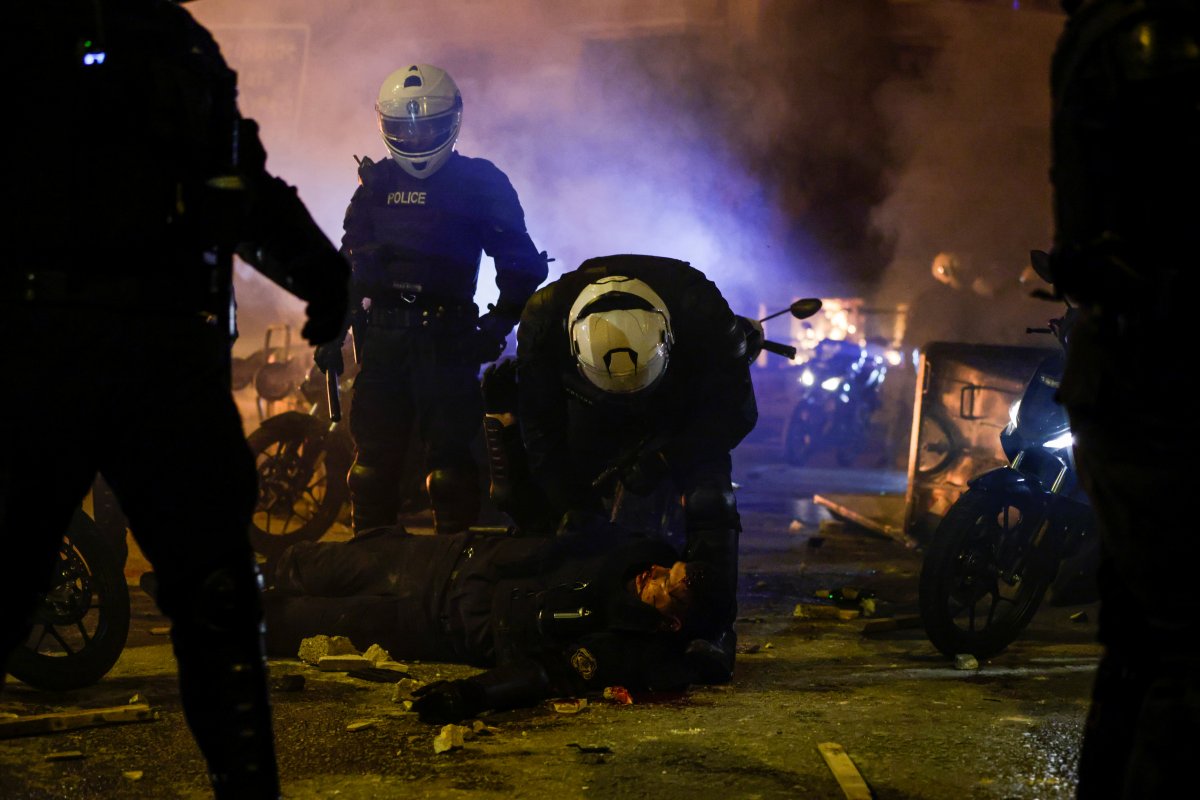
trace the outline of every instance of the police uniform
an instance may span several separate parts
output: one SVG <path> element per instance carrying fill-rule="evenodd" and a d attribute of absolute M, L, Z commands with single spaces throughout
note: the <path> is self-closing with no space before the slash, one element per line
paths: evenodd
<path fill-rule="evenodd" d="M 1079 797 L 1148 797 L 1168 794 L 1185 781 L 1188 762 L 1200 749 L 1200 604 L 1193 587 L 1200 549 L 1193 522 L 1194 464 L 1200 429 L 1184 398 L 1192 396 L 1188 365 L 1179 358 L 1179 345 L 1194 339 L 1193 310 L 1198 288 L 1194 231 L 1200 209 L 1200 6 L 1194 0 L 1096 0 L 1064 3 L 1072 13 L 1055 53 L 1052 70 L 1055 242 L 1051 263 L 1056 288 L 1078 305 L 1080 314 L 1069 335 L 1066 369 L 1060 395 L 1070 415 L 1080 473 L 1097 517 L 1102 543 L 1100 635 L 1105 651 L 1098 671 L 1080 761 Z"/>
<path fill-rule="evenodd" d="M 347 543 L 302 543 L 289 548 L 276 567 L 274 588 L 267 593 L 268 644 L 270 653 L 293 657 L 302 638 L 322 634 L 347 636 L 361 649 L 377 642 L 397 658 L 464 663 L 497 669 L 471 679 L 469 685 L 483 693 L 466 717 L 481 710 L 533 704 L 551 695 L 581 693 L 619 684 L 631 689 L 681 689 L 690 681 L 679 637 L 663 632 L 667 619 L 637 598 L 630 587 L 633 577 L 653 564 L 670 566 L 677 559 L 672 547 L 608 528 L 601 534 L 532 539 L 467 532 L 446 536 L 415 536 L 393 527 L 367 531 Z"/>
<path fill-rule="evenodd" d="M 730 606 L 722 624 L 732 624 L 740 522 L 733 496 L 730 452 L 757 422 L 757 409 L 750 377 L 745 334 L 717 287 L 701 272 L 680 260 L 642 255 L 617 255 L 591 259 L 537 292 L 526 306 L 518 332 L 519 423 L 531 474 L 558 513 L 600 509 L 601 498 L 592 481 L 638 446 L 660 453 L 670 477 L 685 499 L 688 560 L 707 561 L 722 571 L 729 586 Z M 674 339 L 660 384 L 642 392 L 622 395 L 604 392 L 580 374 L 567 332 L 570 309 L 584 287 L 610 274 L 640 279 L 658 293 L 669 312 Z"/>
<path fill-rule="evenodd" d="M 31 78 L 14 88 L 22 116 L 10 162 L 23 199 L 8 214 L 16 229 L 0 277 L 0 337 L 11 344 L 0 408 L 0 592 L 0 654 L 6 655 L 28 635 L 30 612 L 49 581 L 64 530 L 99 472 L 107 480 L 160 581 L 159 606 L 170 617 L 185 716 L 206 759 L 217 797 L 279 796 L 263 655 L 257 576 L 246 532 L 257 493 L 254 465 L 229 388 L 229 253 L 235 244 L 273 278 L 309 302 L 309 338 L 320 343 L 335 336 L 345 316 L 348 267 L 287 185 L 266 173 L 254 126 L 237 114 L 235 79 L 210 35 L 176 4 L 162 0 L 60 1 L 23 5 L 9 22 L 22 34 L 9 44 Z"/>
<path fill-rule="evenodd" d="M 478 469 L 469 449 L 482 414 L 478 383 L 479 363 L 499 353 L 480 354 L 495 343 L 480 340 L 491 335 L 477 330 L 478 310 L 473 301 L 483 252 L 494 258 L 500 295 L 494 313 L 515 323 L 526 300 L 547 275 L 546 260 L 528 236 L 517 194 L 504 174 L 489 161 L 454 154 L 429 178 L 413 178 L 390 159 L 366 163 L 360 171 L 361 184 L 347 209 L 343 247 L 353 265 L 353 295 L 361 308 L 354 333 L 361 346 L 362 367 L 355 384 L 355 406 L 350 425 L 358 453 L 349 477 L 356 531 L 394 523 L 401 506 L 400 487 L 407 454 L 415 438 L 422 448 L 437 532 L 462 531 L 474 521 L 479 510 Z"/>

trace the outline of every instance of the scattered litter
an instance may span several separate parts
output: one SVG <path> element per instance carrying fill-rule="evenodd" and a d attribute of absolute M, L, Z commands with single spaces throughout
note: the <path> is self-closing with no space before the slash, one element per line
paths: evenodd
<path fill-rule="evenodd" d="M 1086 611 L 1081 611 L 1071 614 L 1069 619 L 1073 622 L 1078 623 L 1083 623 L 1088 621 L 1089 619 L 1088 615 Z"/>
<path fill-rule="evenodd" d="M 323 635 L 302 639 L 297 655 L 300 660 L 313 666 L 317 666 L 321 658 L 327 656 L 350 655 L 358 656 L 359 652 L 348 637 L 338 636 L 331 637 Z"/>
<path fill-rule="evenodd" d="M 409 666 L 403 663 L 389 660 L 375 662 L 375 667 L 378 669 L 384 669 L 407 674 L 409 671 Z"/>
<path fill-rule="evenodd" d="M 157 720 L 159 715 L 146 704 L 134 704 L 130 705 L 35 715 L 0 720 L 0 739 L 42 734 L 103 725 Z"/>
<path fill-rule="evenodd" d="M 867 617 L 873 616 L 876 610 L 876 602 L 874 598 L 864 597 L 860 601 L 860 609 L 862 616 Z"/>
<path fill-rule="evenodd" d="M 602 745 L 584 745 L 572 742 L 565 746 L 576 748 L 580 753 L 597 754 L 610 754 L 613 752 L 610 747 Z"/>
<path fill-rule="evenodd" d="M 584 698 L 577 699 L 573 699 L 553 701 L 552 706 L 557 713 L 566 714 L 576 714 L 587 706 L 587 700 Z"/>
<path fill-rule="evenodd" d="M 968 653 L 956 655 L 954 661 L 955 669 L 960 670 L 978 670 L 980 665 L 975 656 Z"/>
<path fill-rule="evenodd" d="M 833 742 L 819 743 L 818 749 L 848 800 L 869 800 L 873 797 L 872 792 L 850 757 L 841 745 Z"/>
<path fill-rule="evenodd" d="M 795 606 L 793 616 L 798 618 L 815 619 L 835 619 L 845 621 L 855 619 L 860 615 L 860 611 L 855 609 L 845 609 L 830 605 L 806 603 L 800 603 Z"/>
<path fill-rule="evenodd" d="M 86 758 L 85 754 L 81 751 L 77 750 L 72 750 L 68 751 L 62 751 L 52 752 L 45 755 L 45 760 L 53 762 L 58 761 L 78 760 Z"/>
<path fill-rule="evenodd" d="M 335 672 L 340 671 L 345 672 L 367 668 L 373 666 L 370 661 L 360 655 L 326 655 L 319 658 L 317 662 L 317 668 L 322 671 L 329 672 Z"/>
<path fill-rule="evenodd" d="M 345 730 L 349 732 L 354 732 L 369 729 L 375 727 L 377 723 L 377 720 L 368 719 L 354 721 L 347 724 Z"/>
<path fill-rule="evenodd" d="M 306 682 L 305 676 L 300 674 L 292 673 L 277 676 L 271 679 L 271 689 L 281 692 L 297 692 L 301 691 L 305 688 Z"/>
<path fill-rule="evenodd" d="M 122 773 L 125 778 L 131 781 L 138 781 L 142 779 L 144 775 L 144 771 L 140 770 L 133 770 L 129 771 L 126 771 Z"/>
<path fill-rule="evenodd" d="M 127 704 L 129 705 L 138 704 L 144 702 L 139 693 L 136 692 L 128 699 Z"/>
<path fill-rule="evenodd" d="M 798 519 L 793 519 L 790 523 L 788 527 L 788 531 L 794 533 L 804 530 L 806 526 Z"/>
<path fill-rule="evenodd" d="M 471 729 L 474 734 L 480 736 L 487 736 L 492 735 L 500 729 L 488 725 L 484 722 L 478 719 L 473 721 Z"/>
<path fill-rule="evenodd" d="M 158 636 L 165 635 L 169 635 L 171 631 L 171 626 L 157 626 L 150 628 L 150 634 Z"/>
<path fill-rule="evenodd" d="M 627 688 L 620 686 L 612 686 L 604 688 L 603 695 L 604 699 L 620 704 L 629 705 L 634 703 L 633 699 Z"/>
<path fill-rule="evenodd" d="M 454 750 L 464 748 L 464 735 L 470 730 L 466 727 L 453 724 L 446 724 L 434 739 L 433 743 L 434 753 L 440 754 Z"/>
<path fill-rule="evenodd" d="M 754 654 L 760 651 L 761 647 L 758 643 L 750 644 L 744 643 L 737 645 L 736 652 L 739 654 Z"/>
<path fill-rule="evenodd" d="M 773 649 L 774 645 L 770 642 L 768 642 L 763 645 L 763 649 L 766 650 Z"/>

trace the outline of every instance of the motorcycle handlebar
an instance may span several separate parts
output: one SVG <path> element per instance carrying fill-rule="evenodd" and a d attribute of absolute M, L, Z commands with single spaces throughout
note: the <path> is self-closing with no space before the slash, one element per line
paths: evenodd
<path fill-rule="evenodd" d="M 791 360 L 795 358 L 797 354 L 797 348 L 768 340 L 762 340 L 761 349 L 782 356 Z"/>

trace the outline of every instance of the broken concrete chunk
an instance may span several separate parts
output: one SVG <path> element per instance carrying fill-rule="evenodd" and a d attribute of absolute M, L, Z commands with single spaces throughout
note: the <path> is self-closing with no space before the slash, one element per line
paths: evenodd
<path fill-rule="evenodd" d="M 387 650 L 377 644 L 372 644 L 362 655 L 377 666 L 382 662 L 393 661 Z"/>
<path fill-rule="evenodd" d="M 79 760 L 87 757 L 82 751 L 76 750 L 70 750 L 68 751 L 62 751 L 52 752 L 45 755 L 45 760 L 53 762 L 56 761 Z"/>
<path fill-rule="evenodd" d="M 554 701 L 551 705 L 557 713 L 568 714 L 575 714 L 587 707 L 587 700 L 583 698 L 577 699 L 569 699 Z"/>
<path fill-rule="evenodd" d="M 407 673 L 409 669 L 408 665 L 401 662 L 397 662 L 392 660 L 383 660 L 375 662 L 375 667 L 378 669 L 384 669 L 398 672 Z"/>
<path fill-rule="evenodd" d="M 480 736 L 487 735 L 492 735 L 500 729 L 488 725 L 481 720 L 474 720 L 471 727 L 473 733 Z"/>
<path fill-rule="evenodd" d="M 980 665 L 974 655 L 968 653 L 966 654 L 957 654 L 954 660 L 956 670 L 978 670 Z"/>
<path fill-rule="evenodd" d="M 327 672 L 348 671 L 368 668 L 372 666 L 369 660 L 360 655 L 327 655 L 319 658 L 317 664 L 319 670 Z"/>
<path fill-rule="evenodd" d="M 131 781 L 137 781 L 142 779 L 144 775 L 144 771 L 140 770 L 124 771 L 122 776 Z"/>
<path fill-rule="evenodd" d="M 863 617 L 870 617 L 874 615 L 876 610 L 876 602 L 874 598 L 865 597 L 860 600 L 860 610 Z"/>
<path fill-rule="evenodd" d="M 369 729 L 375 727 L 377 723 L 376 720 L 366 719 L 368 720 L 357 720 L 347 724 L 345 730 L 349 732 L 354 732 Z"/>
<path fill-rule="evenodd" d="M 360 655 L 358 651 L 347 637 L 337 636 L 331 637 L 324 635 L 320 635 L 303 639 L 298 652 L 298 659 L 316 667 L 322 657 L 346 655 Z"/>
<path fill-rule="evenodd" d="M 819 604 L 802 603 L 795 606 L 793 616 L 798 618 L 815 619 L 824 619 L 851 620 L 857 618 L 860 614 L 859 609 L 843 609 L 836 606 Z"/>
<path fill-rule="evenodd" d="M 407 701 L 411 701 L 413 692 L 425 685 L 425 682 L 410 678 L 406 678 L 397 682 L 393 690 L 392 701 L 398 703 Z"/>
<path fill-rule="evenodd" d="M 470 730 L 466 727 L 452 724 L 449 724 L 444 726 L 434 740 L 433 744 L 435 753 L 440 754 L 453 750 L 460 749 L 464 746 L 464 736 Z"/>

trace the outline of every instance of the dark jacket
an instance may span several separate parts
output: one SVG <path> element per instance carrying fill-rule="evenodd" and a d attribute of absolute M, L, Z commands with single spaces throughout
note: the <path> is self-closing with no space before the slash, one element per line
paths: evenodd
<path fill-rule="evenodd" d="M 351 260 L 356 293 L 378 303 L 395 304 L 401 296 L 418 294 L 443 303 L 467 304 L 473 302 L 483 252 L 494 258 L 500 295 L 498 306 L 512 309 L 514 317 L 547 274 L 545 258 L 539 254 L 526 231 L 523 211 L 516 193 L 505 174 L 489 161 L 455 154 L 429 178 L 417 179 L 404 172 L 391 158 L 365 165 L 360 171 L 361 182 L 346 212 L 342 245 Z"/>
<path fill-rule="evenodd" d="M 565 508 L 592 505 L 591 481 L 616 457 L 649 436 L 659 441 L 668 462 L 683 463 L 713 454 L 726 456 L 757 423 L 757 410 L 747 361 L 745 334 L 717 287 L 698 270 L 676 259 L 637 255 L 617 255 L 587 260 L 578 268 L 538 291 L 527 304 L 518 332 L 519 418 L 531 472 L 555 503 Z M 669 310 L 674 339 L 665 373 L 659 385 L 633 395 L 615 396 L 601 391 L 580 374 L 570 347 L 567 326 L 570 307 L 585 286 L 607 275 L 622 275 L 641 279 L 659 294 Z"/>

